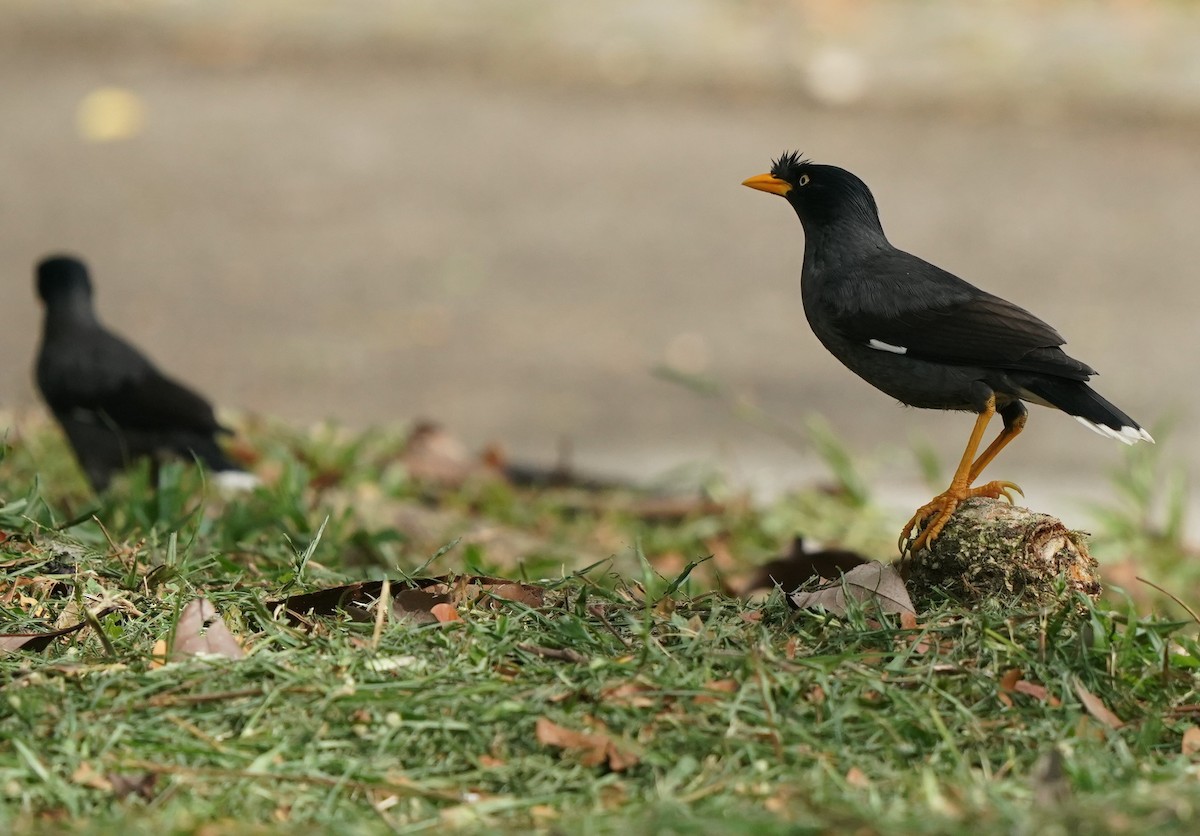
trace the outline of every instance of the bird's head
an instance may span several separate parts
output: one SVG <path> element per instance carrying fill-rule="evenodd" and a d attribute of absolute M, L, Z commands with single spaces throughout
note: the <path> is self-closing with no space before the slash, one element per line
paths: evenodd
<path fill-rule="evenodd" d="M 805 159 L 797 152 L 786 152 L 774 162 L 769 173 L 755 176 L 743 181 L 743 185 L 784 197 L 793 207 L 806 229 L 848 222 L 878 228 L 879 224 L 877 206 L 867 184 L 850 172 L 835 166 L 817 164 Z"/>
<path fill-rule="evenodd" d="M 56 299 L 74 296 L 81 293 L 90 298 L 92 290 L 87 268 L 83 262 L 76 258 L 66 255 L 55 255 L 46 258 L 39 262 L 36 269 L 38 294 L 42 301 L 48 303 Z"/>

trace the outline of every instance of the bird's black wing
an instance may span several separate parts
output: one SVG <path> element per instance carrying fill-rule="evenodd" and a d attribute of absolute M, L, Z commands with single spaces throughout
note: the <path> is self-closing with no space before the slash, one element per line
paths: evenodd
<path fill-rule="evenodd" d="M 894 251 L 895 258 L 869 267 L 854 297 L 845 299 L 831 311 L 832 326 L 847 339 L 884 351 L 893 351 L 914 358 L 956 365 L 976 365 L 1000 369 L 1045 373 L 1085 382 L 1095 371 L 1060 350 L 1065 340 L 1054 328 L 1021 307 L 979 289 L 945 271 L 905 253 Z"/>
<path fill-rule="evenodd" d="M 92 333 L 68 348 L 47 346 L 39 363 L 38 380 L 47 402 L 56 413 L 83 411 L 101 413 L 119 427 L 142 430 L 188 430 L 208 434 L 223 431 L 209 402 L 185 386 L 165 376 L 135 348 L 109 332 Z"/>

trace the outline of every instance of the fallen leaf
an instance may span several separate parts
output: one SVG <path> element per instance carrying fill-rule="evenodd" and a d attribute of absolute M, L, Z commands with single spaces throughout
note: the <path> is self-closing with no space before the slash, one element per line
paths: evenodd
<path fill-rule="evenodd" d="M 0 652 L 11 652 L 19 650 L 42 651 L 56 639 L 77 632 L 86 626 L 87 622 L 83 621 L 61 629 L 40 633 L 16 633 L 0 635 Z"/>
<path fill-rule="evenodd" d="M 173 646 L 169 658 L 174 661 L 196 655 L 221 656 L 230 659 L 240 659 L 246 656 L 241 646 L 210 602 L 203 598 L 193 599 L 183 610 L 176 626 Z"/>
<path fill-rule="evenodd" d="M 740 688 L 740 684 L 736 680 L 730 679 L 722 679 L 708 682 L 704 685 L 704 689 L 712 693 L 698 695 L 693 698 L 693 702 L 700 704 L 718 703 L 722 700 L 715 694 L 728 694 L 736 692 Z"/>
<path fill-rule="evenodd" d="M 158 774 L 150 772 L 127 774 L 109 773 L 106 777 L 111 785 L 113 793 L 117 799 L 123 799 L 131 795 L 135 795 L 146 801 L 152 801 L 156 795 L 154 791 L 158 778 Z"/>
<path fill-rule="evenodd" d="M 1182 737 L 1181 748 L 1182 754 L 1189 757 L 1194 757 L 1200 754 L 1200 727 L 1194 726 L 1190 726 L 1184 733 Z"/>
<path fill-rule="evenodd" d="M 429 421 L 421 421 L 414 426 L 406 442 L 401 456 L 401 460 L 412 479 L 434 485 L 453 488 L 462 485 L 476 470 L 478 466 L 469 453 L 465 445 L 439 424 Z"/>
<path fill-rule="evenodd" d="M 748 611 L 743 611 L 739 613 L 741 619 L 748 623 L 757 623 L 762 621 L 762 610 L 750 610 Z"/>
<path fill-rule="evenodd" d="M 1045 686 L 1025 680 L 1021 680 L 1014 684 L 1013 691 L 1024 694 L 1047 703 L 1053 707 L 1057 707 L 1062 704 L 1060 699 L 1049 692 Z"/>
<path fill-rule="evenodd" d="M 446 603 L 439 603 L 430 608 L 430 612 L 436 619 L 439 623 L 447 623 L 462 620 L 457 610 L 452 604 Z"/>
<path fill-rule="evenodd" d="M 862 770 L 857 767 L 852 767 L 846 772 L 845 779 L 848 785 L 860 789 L 866 789 L 870 787 L 870 780 Z"/>
<path fill-rule="evenodd" d="M 606 763 L 614 771 L 622 771 L 638 763 L 638 757 L 631 752 L 622 751 L 605 731 L 580 732 L 559 725 L 542 716 L 536 720 L 535 730 L 538 743 L 578 753 L 580 763 L 585 766 L 594 767 Z"/>
<path fill-rule="evenodd" d="M 1007 670 L 1002 676 L 999 683 L 1000 691 L 997 698 L 1007 707 L 1011 707 L 1015 704 L 1009 693 L 1013 691 L 1015 687 L 1022 677 L 1022 672 L 1016 668 Z"/>
<path fill-rule="evenodd" d="M 600 693 L 600 702 L 612 705 L 640 708 L 652 707 L 658 703 L 659 699 L 648 694 L 655 693 L 654 689 L 644 684 L 633 681 L 629 681 L 603 689 Z"/>
<path fill-rule="evenodd" d="M 502 759 L 498 758 L 486 753 L 479 755 L 477 760 L 480 766 L 487 768 L 497 768 L 506 765 L 506 762 Z"/>
<path fill-rule="evenodd" d="M 1119 729 L 1124 726 L 1124 722 L 1118 717 L 1097 697 L 1088 690 L 1076 675 L 1073 679 L 1074 689 L 1088 713 L 1096 720 L 1112 729 Z"/>
<path fill-rule="evenodd" d="M 856 567 L 870 562 L 866 557 L 848 550 L 827 549 L 806 551 L 803 537 L 794 537 L 791 550 L 788 554 L 762 565 L 748 581 L 742 585 L 739 594 L 745 596 L 757 590 L 773 588 L 777 586 L 786 592 L 793 592 L 817 578 L 833 582 Z"/>
<path fill-rule="evenodd" d="M 844 615 L 847 610 L 846 594 L 859 602 L 875 602 L 883 613 L 916 613 L 903 581 L 893 566 L 873 561 L 855 567 L 845 574 L 839 582 L 827 585 L 814 590 L 794 593 L 789 598 L 794 606 L 800 609 L 822 607 L 835 615 Z"/>

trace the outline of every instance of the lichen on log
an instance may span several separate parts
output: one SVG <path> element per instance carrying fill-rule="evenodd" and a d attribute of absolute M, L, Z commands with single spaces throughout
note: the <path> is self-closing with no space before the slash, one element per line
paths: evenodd
<path fill-rule="evenodd" d="M 1070 530 L 1056 518 L 997 500 L 976 497 L 963 503 L 931 546 L 904 560 L 902 568 L 910 593 L 919 606 L 932 598 L 937 590 L 969 607 L 990 604 L 1020 608 L 1052 607 L 1078 591 L 1096 600 L 1101 590 L 1097 563 L 1088 553 L 1086 533 Z"/>

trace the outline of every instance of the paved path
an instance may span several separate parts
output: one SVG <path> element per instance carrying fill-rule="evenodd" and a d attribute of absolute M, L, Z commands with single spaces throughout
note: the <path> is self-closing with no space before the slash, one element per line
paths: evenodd
<path fill-rule="evenodd" d="M 873 185 L 893 242 L 1037 311 L 1068 336 L 1071 351 L 1103 372 L 1098 388 L 1137 418 L 1151 425 L 1170 414 L 1197 417 L 1200 165 L 1194 137 L 1166 127 L 1047 121 L 1036 123 L 828 111 L 798 102 L 518 85 L 386 60 L 306 60 L 213 67 L 194 54 L 168 55 L 124 49 L 6 49 L 1 55 L 0 266 L 7 288 L 0 340 L 0 406 L 32 405 L 29 369 L 39 324 L 29 273 L 35 257 L 62 247 L 85 255 L 94 267 L 101 313 L 174 372 L 226 405 L 302 423 L 333 417 L 357 426 L 432 415 L 475 444 L 499 438 L 515 452 L 549 458 L 559 437 L 571 438 L 579 462 L 644 472 L 682 461 L 718 460 L 746 479 L 788 481 L 813 465 L 718 405 L 654 378 L 649 370 L 667 358 L 712 375 L 783 419 L 823 412 L 856 452 L 930 439 L 950 465 L 970 427 L 967 417 L 903 410 L 847 373 L 819 347 L 804 323 L 796 284 L 803 245 L 799 225 L 783 203 L 737 185 L 789 147 L 855 170 Z M 1028 433 L 995 471 L 1036 491 L 1089 482 L 1119 461 L 1120 449 L 1064 417 L 1035 408 Z M 128 142 L 82 142 L 73 122 L 81 98 L 102 83 L 128 87 L 146 104 L 146 129 Z M 1174 454 L 1195 463 L 1200 444 L 1186 422 L 1170 441 Z M 915 468 L 898 454 L 880 469 L 889 483 L 903 485 Z"/>

